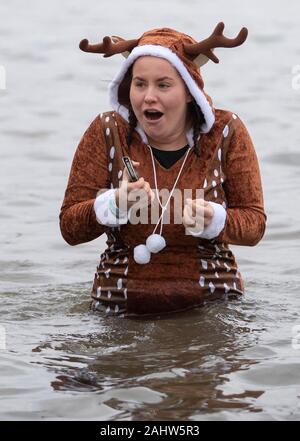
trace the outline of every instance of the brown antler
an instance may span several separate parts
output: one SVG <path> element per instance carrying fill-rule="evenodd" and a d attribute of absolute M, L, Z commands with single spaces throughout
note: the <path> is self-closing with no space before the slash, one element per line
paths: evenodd
<path fill-rule="evenodd" d="M 109 36 L 105 36 L 102 43 L 91 45 L 87 39 L 82 40 L 79 45 L 80 49 L 86 52 L 88 52 L 104 54 L 104 57 L 109 57 L 115 54 L 131 51 L 138 43 L 138 39 L 130 40 L 123 40 L 119 39 L 118 43 L 113 43 Z"/>
<path fill-rule="evenodd" d="M 210 37 L 198 43 L 190 44 L 184 44 L 184 49 L 187 55 L 194 55 L 195 59 L 198 55 L 202 54 L 204 55 L 216 63 L 220 60 L 213 54 L 212 49 L 219 47 L 235 47 L 243 44 L 247 37 L 249 31 L 245 27 L 241 29 L 237 37 L 233 38 L 228 38 L 223 35 L 223 31 L 225 26 L 223 22 L 220 22 L 215 28 L 213 32 Z"/>

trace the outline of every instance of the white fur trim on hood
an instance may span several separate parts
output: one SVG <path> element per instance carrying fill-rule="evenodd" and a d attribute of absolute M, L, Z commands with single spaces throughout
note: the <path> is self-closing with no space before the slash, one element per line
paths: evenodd
<path fill-rule="evenodd" d="M 199 87 L 180 58 L 171 50 L 165 47 L 157 45 L 142 45 L 134 48 L 128 57 L 124 62 L 119 73 L 115 77 L 109 86 L 109 95 L 110 103 L 114 110 L 120 114 L 128 122 L 128 109 L 119 103 L 118 98 L 118 92 L 119 86 L 129 68 L 134 62 L 138 58 L 142 56 L 156 56 L 167 60 L 174 66 L 184 81 L 191 95 L 192 95 L 204 114 L 205 122 L 201 127 L 201 133 L 208 133 L 212 127 L 215 121 L 214 113 L 204 93 Z M 144 142 L 147 142 L 147 137 L 139 124 L 137 130 Z M 192 143 L 192 138 L 190 135 L 188 139 L 190 146 L 190 140 Z"/>

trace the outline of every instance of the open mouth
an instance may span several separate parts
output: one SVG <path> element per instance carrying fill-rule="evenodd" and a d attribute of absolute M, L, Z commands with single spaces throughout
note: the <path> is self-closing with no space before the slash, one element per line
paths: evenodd
<path fill-rule="evenodd" d="M 147 119 L 152 121 L 159 120 L 163 115 L 163 113 L 158 111 L 147 110 L 143 112 L 145 113 L 144 114 Z"/>

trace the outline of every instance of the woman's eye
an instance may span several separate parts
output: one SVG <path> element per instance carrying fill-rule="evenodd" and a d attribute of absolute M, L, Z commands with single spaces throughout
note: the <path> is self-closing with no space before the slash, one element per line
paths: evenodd
<path fill-rule="evenodd" d="M 144 85 L 144 83 L 140 82 L 135 83 L 135 86 L 138 87 L 143 87 Z"/>
<path fill-rule="evenodd" d="M 159 83 L 159 87 L 163 89 L 165 89 L 169 87 L 169 84 L 164 83 L 161 83 L 160 85 Z"/>

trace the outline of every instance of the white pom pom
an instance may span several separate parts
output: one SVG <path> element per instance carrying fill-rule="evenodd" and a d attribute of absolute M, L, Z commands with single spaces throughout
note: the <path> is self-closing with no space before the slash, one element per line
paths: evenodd
<path fill-rule="evenodd" d="M 157 234 L 153 234 L 149 236 L 146 241 L 146 245 L 149 251 L 153 253 L 157 253 L 163 249 L 166 245 L 165 239 L 161 235 Z"/>
<path fill-rule="evenodd" d="M 150 262 L 151 254 L 146 245 L 141 244 L 141 245 L 136 246 L 134 249 L 134 256 L 133 256 L 136 263 L 141 264 L 146 264 Z"/>

